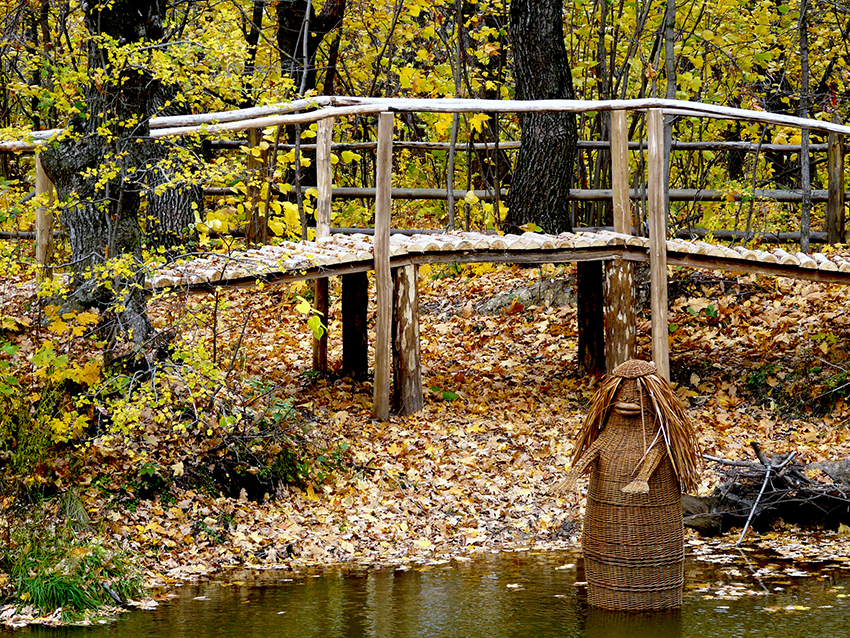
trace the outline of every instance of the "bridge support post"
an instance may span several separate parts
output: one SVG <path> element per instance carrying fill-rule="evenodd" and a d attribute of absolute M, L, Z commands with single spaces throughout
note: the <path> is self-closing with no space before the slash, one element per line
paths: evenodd
<path fill-rule="evenodd" d="M 844 178 L 844 153 L 843 136 L 837 133 L 830 133 L 828 137 L 828 157 L 827 161 L 828 173 L 828 199 L 825 222 L 828 242 L 831 245 L 844 241 L 845 233 L 845 201 Z M 834 123 L 840 123 L 840 119 L 837 115 Z"/>
<path fill-rule="evenodd" d="M 605 298 L 606 354 L 606 369 L 610 371 L 636 356 L 636 324 L 634 270 L 634 263 L 618 257 L 606 263 Z M 625 111 L 612 111 L 611 116 L 611 149 L 613 205 L 613 223 L 615 232 L 630 235 L 632 231 L 631 206 L 629 195 L 629 160 L 627 119 Z"/>
<path fill-rule="evenodd" d="M 326 118 L 318 121 L 317 126 L 317 148 L 316 152 L 317 174 L 316 240 L 330 235 L 330 227 L 332 192 L 332 176 L 331 147 L 334 118 Z M 313 369 L 323 373 L 328 371 L 327 349 L 330 324 L 329 307 L 329 278 L 319 278 L 314 281 L 314 308 L 321 318 L 327 329 L 320 339 L 313 339 Z"/>
<path fill-rule="evenodd" d="M 342 293 L 341 298 L 343 355 L 342 364 L 342 371 L 355 379 L 361 380 L 366 378 L 368 371 L 368 335 L 367 320 L 368 298 L 368 274 L 364 272 L 342 275 Z"/>
<path fill-rule="evenodd" d="M 48 268 L 53 248 L 53 214 L 47 206 L 39 205 L 36 212 L 35 228 L 36 246 L 36 262 L 43 268 L 42 272 L 44 277 L 51 277 L 52 271 Z M 47 193 L 52 201 L 53 197 L 53 185 L 44 171 L 39 155 L 37 153 L 35 157 L 36 175 L 35 188 L 37 196 Z"/>
<path fill-rule="evenodd" d="M 391 213 L 392 154 L 394 115 L 391 111 L 379 113 L 377 147 L 376 178 L 375 232 L 373 247 L 376 288 L 376 320 L 375 365 L 373 391 L 373 418 L 384 422 L 389 416 L 391 363 L 391 326 L 393 311 L 392 287 L 389 244 Z"/>
<path fill-rule="evenodd" d="M 661 109 L 650 109 L 647 114 L 648 152 L 648 214 L 650 243 L 651 305 L 652 346 L 652 356 L 660 376 L 670 381 L 669 359 L 668 322 L 667 262 L 666 249 L 666 216 L 665 177 L 666 173 L 663 137 L 664 133 L 663 115 Z"/>
<path fill-rule="evenodd" d="M 418 267 L 413 264 L 393 269 L 394 297 L 394 313 L 392 327 L 393 351 L 393 374 L 394 378 L 393 407 L 396 413 L 406 416 L 421 410 L 424 404 L 421 373 L 418 278 Z"/>

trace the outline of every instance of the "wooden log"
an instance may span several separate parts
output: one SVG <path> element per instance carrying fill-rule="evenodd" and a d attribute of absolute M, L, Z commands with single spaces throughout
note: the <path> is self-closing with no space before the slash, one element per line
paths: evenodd
<path fill-rule="evenodd" d="M 805 253 L 801 252 L 797 252 L 795 256 L 798 261 L 801 268 L 813 269 L 817 269 L 817 264 L 810 256 Z"/>
<path fill-rule="evenodd" d="M 332 195 L 332 166 L 330 154 L 330 148 L 333 130 L 334 118 L 326 118 L 317 123 L 317 148 L 316 152 L 317 176 L 316 241 L 330 237 L 330 226 Z M 328 349 L 328 335 L 330 326 L 329 305 L 329 283 L 327 278 L 314 279 L 314 308 L 327 328 L 320 339 L 313 339 L 313 369 L 325 374 L 328 369 L 327 353 Z"/>
<path fill-rule="evenodd" d="M 48 278 L 52 277 L 52 270 L 49 265 L 53 250 L 53 215 L 49 206 L 39 205 L 36 211 L 35 229 L 36 247 L 36 263 L 42 267 L 42 276 Z M 47 176 L 42 166 L 40 155 L 36 154 L 35 158 L 36 176 L 36 196 L 47 195 L 51 205 L 55 198 L 53 185 Z"/>
<path fill-rule="evenodd" d="M 763 250 L 754 250 L 758 260 L 764 263 L 778 263 L 778 258 L 771 253 Z"/>
<path fill-rule="evenodd" d="M 830 133 L 828 139 L 828 157 L 827 161 L 828 179 L 828 193 L 829 197 L 826 209 L 825 223 L 828 243 L 833 244 L 844 241 L 845 225 L 844 156 L 843 137 L 837 133 Z"/>
<path fill-rule="evenodd" d="M 378 143 L 376 163 L 376 190 L 374 253 L 374 266 L 376 286 L 376 320 L 375 369 L 373 391 L 373 417 L 380 421 L 384 421 L 389 417 L 391 362 L 391 328 L 393 309 L 392 283 L 390 269 L 389 233 L 391 225 L 392 146 L 393 138 L 394 116 L 392 112 L 381 112 L 378 117 Z"/>
<path fill-rule="evenodd" d="M 636 313 L 634 267 L 632 262 L 620 258 L 616 258 L 605 265 L 604 309 L 606 370 L 610 371 L 619 365 L 636 357 Z M 611 116 L 611 155 L 612 167 L 613 235 L 625 244 L 630 240 L 632 224 L 629 191 L 629 166 L 627 120 L 625 111 L 612 111 Z"/>
<path fill-rule="evenodd" d="M 414 265 L 393 269 L 394 291 L 394 314 L 392 327 L 393 337 L 393 371 L 394 375 L 393 408 L 396 413 L 405 416 L 418 412 L 424 405 L 421 369 L 418 282 L 418 267 Z"/>
<path fill-rule="evenodd" d="M 739 254 L 742 258 L 753 261 L 758 261 L 758 256 L 754 251 L 747 249 L 741 246 L 736 246 L 732 249 Z"/>
<path fill-rule="evenodd" d="M 550 236 L 532 232 L 525 232 L 521 237 L 530 244 L 533 243 L 537 244 L 541 248 L 547 250 L 553 249 L 556 247 L 552 237 Z"/>
<path fill-rule="evenodd" d="M 364 271 L 342 275 L 342 297 L 341 301 L 342 319 L 342 338 L 343 348 L 342 371 L 358 381 L 366 378 L 368 373 L 368 329 L 367 320 L 368 298 L 368 273 Z"/>
<path fill-rule="evenodd" d="M 833 258 L 838 266 L 839 271 L 843 273 L 850 273 L 850 263 L 842 258 L 838 257 Z"/>
<path fill-rule="evenodd" d="M 815 261 L 819 270 L 830 271 L 838 271 L 838 265 L 832 262 L 827 256 L 822 253 L 815 253 L 811 255 Z"/>
<path fill-rule="evenodd" d="M 663 112 L 659 109 L 650 109 L 647 114 L 648 152 L 648 207 L 650 247 L 651 301 L 652 355 L 660 376 L 669 381 L 668 308 L 666 242 L 666 227 L 667 217 L 664 179 L 666 174 L 663 138 Z"/>
<path fill-rule="evenodd" d="M 631 204 L 629 196 L 629 161 L 627 119 L 625 111 L 620 110 L 611 112 L 611 150 L 612 172 L 612 199 L 614 232 L 630 235 L 632 227 L 631 212 Z"/>
<path fill-rule="evenodd" d="M 778 259 L 780 264 L 785 265 L 789 265 L 798 266 L 800 262 L 797 258 L 789 253 L 782 249 L 776 248 L 772 252 Z"/>

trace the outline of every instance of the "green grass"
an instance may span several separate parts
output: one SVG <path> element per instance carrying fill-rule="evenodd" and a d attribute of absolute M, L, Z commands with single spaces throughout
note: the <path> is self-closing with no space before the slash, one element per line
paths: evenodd
<path fill-rule="evenodd" d="M 123 555 L 104 546 L 98 541 L 85 537 L 79 537 L 69 528 L 45 521 L 30 519 L 16 529 L 8 546 L 0 549 L 0 568 L 7 572 L 20 602 L 35 605 L 42 613 L 50 613 L 59 608 L 69 615 L 116 604 L 140 596 L 143 592 L 141 579 L 127 562 Z"/>

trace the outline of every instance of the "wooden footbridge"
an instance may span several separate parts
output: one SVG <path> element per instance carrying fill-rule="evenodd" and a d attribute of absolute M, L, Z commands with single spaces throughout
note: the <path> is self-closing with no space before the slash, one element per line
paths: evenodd
<path fill-rule="evenodd" d="M 634 262 L 649 262 L 651 275 L 652 354 L 661 374 L 669 378 L 667 303 L 667 264 L 767 274 L 834 283 L 850 283 L 850 260 L 831 254 L 733 248 L 680 239 L 667 239 L 668 196 L 664 136 L 664 116 L 732 119 L 820 132 L 839 140 L 850 133 L 850 127 L 816 120 L 688 102 L 652 99 L 615 101 L 548 101 L 419 100 L 324 97 L 285 105 L 225 113 L 152 119 L 151 137 L 212 134 L 318 121 L 316 241 L 277 244 L 160 267 L 149 272 L 148 283 L 153 290 L 173 288 L 201 290 L 315 278 L 317 310 L 327 315 L 327 277 L 343 276 L 343 357 L 366 358 L 366 271 L 374 269 L 376 286 L 376 328 L 373 415 L 386 420 L 390 409 L 391 379 L 395 377 L 396 409 L 411 414 L 422 406 L 417 287 L 418 264 L 479 262 L 544 263 L 602 261 L 606 262 L 605 315 L 608 366 L 615 365 L 635 355 Z M 423 233 L 411 235 L 391 234 L 393 126 L 396 111 L 459 113 L 488 112 L 610 112 L 614 231 L 566 233 L 556 236 L 534 233 L 503 235 L 468 232 Z M 334 118 L 374 113 L 378 117 L 374 235 L 330 235 L 330 213 L 333 190 L 330 154 Z M 627 115 L 631 110 L 647 113 L 647 161 L 646 198 L 649 237 L 632 236 Z M 844 210 L 842 182 L 830 185 L 829 206 Z M 327 367 L 326 342 L 314 342 L 314 365 Z M 17 144 L 42 144 L 54 131 Z M 835 174 L 843 179 L 843 159 Z M 357 344 L 348 355 L 348 343 Z"/>

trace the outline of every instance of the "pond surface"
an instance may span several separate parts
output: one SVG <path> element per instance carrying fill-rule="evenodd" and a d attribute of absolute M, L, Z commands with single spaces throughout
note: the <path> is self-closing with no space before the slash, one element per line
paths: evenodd
<path fill-rule="evenodd" d="M 87 628 L 27 628 L 14 635 L 30 637 L 215 638 L 354 637 L 535 637 L 654 638 L 748 636 L 785 638 L 847 635 L 850 630 L 850 569 L 843 563 L 801 565 L 776 558 L 736 552 L 687 557 L 684 607 L 679 612 L 644 614 L 620 614 L 588 609 L 581 558 L 576 552 L 525 552 L 479 555 L 471 560 L 399 569 L 334 569 L 315 575 L 292 577 L 285 571 L 262 572 L 232 571 L 209 583 L 179 588 L 177 597 L 150 611 L 131 611 L 109 625 Z"/>

